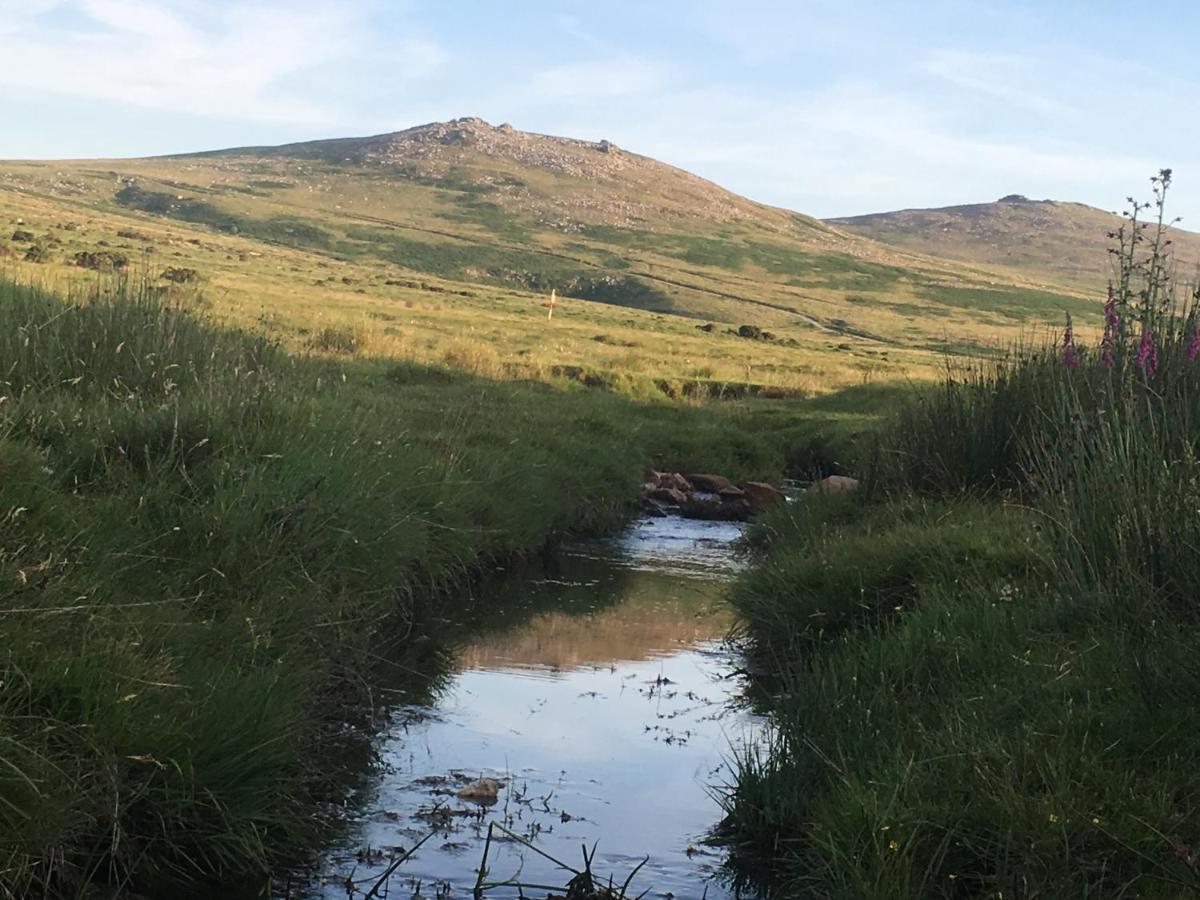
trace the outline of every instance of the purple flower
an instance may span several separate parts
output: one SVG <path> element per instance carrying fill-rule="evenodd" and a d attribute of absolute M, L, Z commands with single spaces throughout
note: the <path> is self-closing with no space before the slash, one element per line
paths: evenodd
<path fill-rule="evenodd" d="M 1188 360 L 1192 362 L 1200 352 L 1200 328 L 1193 327 L 1185 353 Z"/>
<path fill-rule="evenodd" d="M 1116 310 L 1116 297 L 1110 292 L 1108 298 L 1104 306 L 1104 313 L 1106 329 L 1106 335 L 1110 330 L 1114 330 L 1120 321 L 1120 317 Z"/>
<path fill-rule="evenodd" d="M 1103 346 L 1100 354 L 1100 358 L 1103 364 L 1111 368 L 1115 365 L 1115 359 L 1111 349 L 1107 346 Z"/>
<path fill-rule="evenodd" d="M 1061 353 L 1063 361 L 1068 367 L 1074 369 L 1079 365 L 1079 358 L 1078 351 L 1074 343 L 1073 334 L 1073 327 L 1071 318 L 1068 314 L 1064 332 L 1062 338 L 1061 346 L 1062 348 Z"/>
<path fill-rule="evenodd" d="M 1135 363 L 1142 368 L 1147 378 L 1152 377 L 1158 365 L 1157 350 L 1154 343 L 1152 331 L 1147 327 L 1143 326 Z"/>

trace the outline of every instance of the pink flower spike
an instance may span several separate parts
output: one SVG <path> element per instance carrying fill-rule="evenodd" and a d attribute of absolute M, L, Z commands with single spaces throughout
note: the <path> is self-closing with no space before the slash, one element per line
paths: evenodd
<path fill-rule="evenodd" d="M 1073 330 L 1072 319 L 1068 313 L 1066 320 L 1066 325 L 1063 333 L 1061 347 L 1062 358 L 1067 367 L 1072 369 L 1077 367 L 1079 363 L 1078 352 L 1073 339 Z"/>
<path fill-rule="evenodd" d="M 1152 339 L 1148 329 L 1143 328 L 1136 357 L 1136 363 L 1139 367 L 1144 365 L 1149 356 L 1152 345 Z"/>
<path fill-rule="evenodd" d="M 1193 361 L 1200 352 L 1200 328 L 1193 328 L 1185 353 L 1188 360 Z"/>
<path fill-rule="evenodd" d="M 1154 344 L 1152 332 L 1148 328 L 1143 327 L 1136 359 L 1136 364 L 1141 367 L 1148 378 L 1152 377 L 1157 368 L 1157 351 Z"/>
<path fill-rule="evenodd" d="M 1104 306 L 1104 313 L 1106 328 L 1113 328 L 1120 323 L 1120 317 L 1116 310 L 1116 301 L 1114 296 L 1110 295 Z"/>

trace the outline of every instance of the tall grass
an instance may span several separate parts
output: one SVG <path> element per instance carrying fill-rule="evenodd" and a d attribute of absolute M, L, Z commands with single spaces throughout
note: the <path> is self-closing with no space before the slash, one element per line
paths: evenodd
<path fill-rule="evenodd" d="M 345 772 L 344 725 L 368 707 L 370 676 L 412 670 L 433 676 L 440 663 L 438 628 L 464 579 L 577 531 L 611 528 L 627 514 L 647 465 L 710 468 L 737 476 L 769 475 L 783 466 L 787 429 L 752 437 L 737 427 L 746 410 L 643 406 L 609 395 L 484 380 L 463 374 L 379 361 L 291 357 L 258 336 L 214 327 L 181 307 L 158 303 L 134 284 L 98 282 L 94 292 L 68 299 L 0 280 L 0 896 L 90 896 L 97 890 L 167 896 L 228 894 L 242 880 L 259 890 L 273 865 L 312 838 L 321 821 L 312 814 Z"/>
<path fill-rule="evenodd" d="M 1151 221 L 1137 205 L 1114 237 L 1116 265 L 1101 339 L 1089 347 L 1067 326 L 1054 342 L 954 378 L 901 411 L 882 436 L 873 498 L 834 498 L 781 514 L 760 539 L 765 557 L 735 596 L 778 729 L 770 744 L 741 760 L 722 833 L 752 864 L 775 872 L 786 896 L 861 897 L 1185 897 L 1200 893 L 1200 715 L 1193 699 L 1200 687 L 1195 586 L 1200 578 L 1200 485 L 1196 449 L 1200 442 L 1200 339 L 1193 291 L 1173 276 L 1164 208 L 1169 171 L 1156 177 Z"/>
<path fill-rule="evenodd" d="M 1114 271 L 1103 310 L 1105 325 L 1102 340 L 1092 348 L 1077 340 L 1069 315 L 1063 333 L 1054 342 L 1018 347 L 998 359 L 955 366 L 937 389 L 923 392 L 900 410 L 882 437 L 879 467 L 871 474 L 882 488 L 951 495 L 967 491 L 979 494 L 1030 494 L 1043 460 L 1074 449 L 1104 415 L 1154 418 L 1180 435 L 1193 426 L 1189 399 L 1200 368 L 1193 364 L 1200 349 L 1195 287 L 1179 280 L 1172 264 L 1170 230 L 1165 211 L 1171 172 L 1165 169 L 1153 179 L 1154 201 L 1132 204 L 1121 227 L 1111 234 Z M 1154 211 L 1149 222 L 1140 218 L 1148 209 Z"/>

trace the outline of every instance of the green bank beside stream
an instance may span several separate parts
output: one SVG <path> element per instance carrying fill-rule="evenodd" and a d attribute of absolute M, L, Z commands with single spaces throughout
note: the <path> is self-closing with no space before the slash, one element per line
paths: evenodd
<path fill-rule="evenodd" d="M 204 895 L 242 883 L 260 892 L 269 872 L 295 848 L 315 842 L 320 804 L 336 794 L 338 753 L 382 666 L 428 672 L 438 651 L 430 623 L 443 619 L 464 582 L 542 552 L 566 535 L 610 531 L 630 517 L 646 466 L 770 479 L 828 461 L 817 433 L 839 436 L 859 429 L 885 395 L 866 391 L 856 413 L 764 400 L 702 405 L 644 402 L 570 385 L 500 382 L 397 362 L 290 357 L 259 336 L 223 329 L 120 284 L 98 284 L 93 295 L 70 299 L 0 280 L 0 896 Z"/>
<path fill-rule="evenodd" d="M 875 440 L 860 445 L 863 489 L 853 496 L 816 497 L 773 515 L 754 535 L 759 563 L 734 592 L 761 703 L 776 721 L 773 738 L 741 758 L 720 832 L 747 874 L 779 896 L 843 898 L 1182 898 L 1200 895 L 1200 655 L 1196 651 L 1200 573 L 1200 293 L 1172 280 L 1166 231 L 1130 222 L 1118 234 L 1117 267 L 1101 340 L 1084 344 L 1067 327 L 1055 342 L 951 373 L 944 384 L 901 403 Z M 1170 173 L 1155 178 L 1158 212 Z"/>

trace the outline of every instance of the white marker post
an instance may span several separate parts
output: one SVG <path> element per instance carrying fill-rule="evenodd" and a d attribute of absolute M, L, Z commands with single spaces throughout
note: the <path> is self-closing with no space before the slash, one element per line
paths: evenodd
<path fill-rule="evenodd" d="M 554 310 L 556 301 L 556 289 L 552 289 L 552 290 L 548 305 L 548 322 L 552 320 Z"/>

